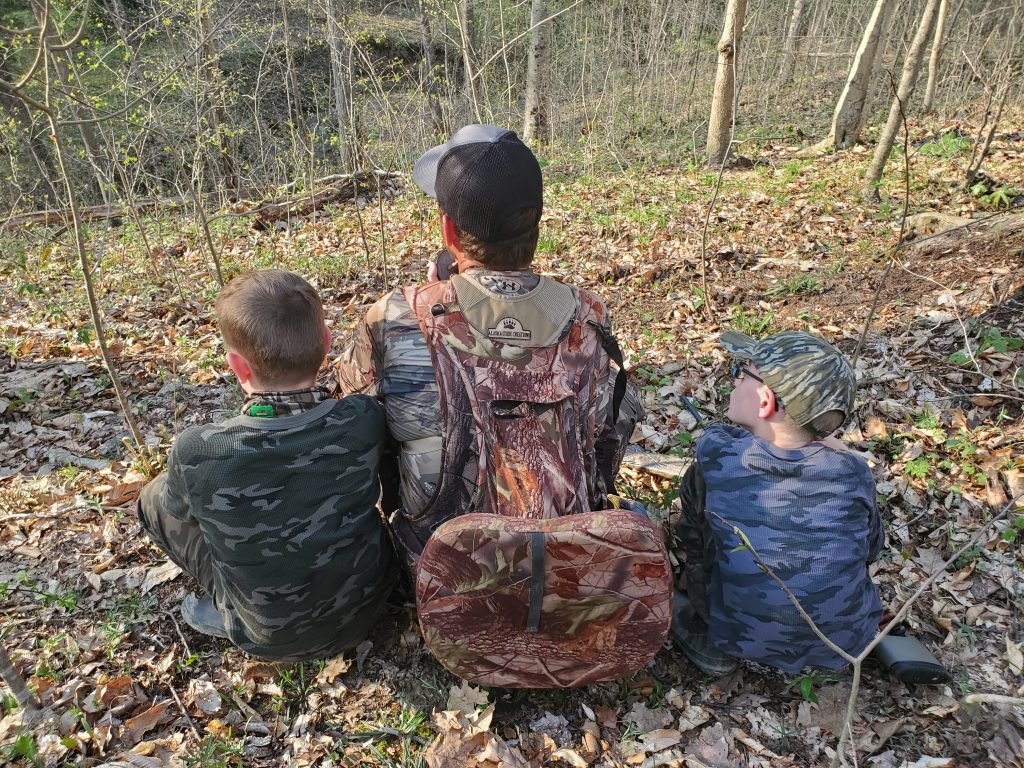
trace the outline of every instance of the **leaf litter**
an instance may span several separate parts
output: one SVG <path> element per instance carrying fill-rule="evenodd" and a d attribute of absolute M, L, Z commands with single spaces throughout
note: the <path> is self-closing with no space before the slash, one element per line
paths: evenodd
<path fill-rule="evenodd" d="M 701 288 L 700 228 L 710 191 L 696 175 L 669 169 L 609 173 L 598 179 L 551 178 L 538 268 L 605 295 L 649 416 L 632 437 L 643 456 L 661 455 L 661 472 L 626 466 L 622 479 L 672 524 L 679 512 L 669 476 L 682 470 L 699 430 L 678 396 L 687 395 L 707 418 L 724 412 L 727 359 L 715 340 L 726 327 L 757 334 L 793 327 L 819 333 L 853 355 L 876 289 L 879 307 L 857 363 L 858 411 L 843 435 L 875 471 L 889 546 L 872 571 L 888 606 L 898 606 L 929 573 L 944 572 L 911 614 L 909 626 L 955 674 L 950 687 L 907 689 L 868 664 L 853 732 L 863 763 L 873 766 L 1024 765 L 1020 711 L 959 703 L 966 692 L 1022 696 L 1020 513 L 1012 515 L 945 571 L 945 559 L 1024 488 L 1021 367 L 1024 362 L 1024 236 L 1019 212 L 990 217 L 927 157 L 915 161 L 913 205 L 975 217 L 977 224 L 936 236 L 917 228 L 880 284 L 900 219 L 854 200 L 856 157 L 804 165 L 794 179 L 781 170 L 794 160 L 783 146 L 766 146 L 764 165 L 727 174 L 709 232 L 706 271 L 713 313 Z M 354 656 L 299 666 L 261 662 L 183 625 L 176 605 L 196 585 L 145 540 L 131 509 L 146 478 L 121 444 L 124 431 L 108 375 L 96 357 L 78 279 L 59 259 L 59 242 L 44 258 L 30 250 L 23 271 L 3 266 L 5 355 L 0 356 L 0 590 L 6 647 L 52 717 L 30 735 L 43 765 L 319 765 L 640 766 L 828 765 L 845 709 L 847 681 L 815 684 L 816 703 L 802 700 L 799 686 L 744 670 L 721 680 L 707 680 L 670 647 L 626 680 L 569 691 L 487 691 L 454 679 L 425 653 L 406 592 L 393 597 L 386 618 Z M 223 372 L 211 305 L 217 288 L 200 250 L 174 241 L 175 273 L 142 279 L 138 244 L 125 232 L 103 277 L 110 342 L 148 442 L 165 450 L 183 427 L 229 416 L 239 403 L 238 390 Z M 311 278 L 321 291 L 339 353 L 351 327 L 386 288 L 418 280 L 436 247 L 429 211 L 411 191 L 385 203 L 386 217 L 362 237 L 351 205 L 280 231 L 231 230 L 224 236 L 224 259 L 234 272 L 263 263 L 261 252 Z M 1021 139 L 996 137 L 991 172 L 1021 187 Z M 19 712 L 3 702 L 0 737 L 6 756 L 22 731 Z M 26 281 L 47 286 L 44 292 L 18 291 Z M 198 287 L 189 295 L 178 290 L 175 279 Z"/>

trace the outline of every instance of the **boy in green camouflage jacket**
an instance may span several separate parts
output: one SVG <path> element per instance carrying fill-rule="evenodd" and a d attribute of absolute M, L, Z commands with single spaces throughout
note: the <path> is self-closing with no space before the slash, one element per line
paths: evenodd
<path fill-rule="evenodd" d="M 328 657 L 356 646 L 376 621 L 398 574 L 385 527 L 375 507 L 379 494 L 378 462 L 384 435 L 384 417 L 374 399 L 358 395 L 335 400 L 313 385 L 331 340 L 317 291 L 298 275 L 278 270 L 261 270 L 236 277 L 220 293 L 216 309 L 227 352 L 226 360 L 247 396 L 239 415 L 224 422 L 188 428 L 176 440 L 165 471 L 143 490 L 138 507 L 140 522 L 153 541 L 201 585 L 207 597 L 187 596 L 180 607 L 185 622 L 201 633 L 226 638 L 245 651 L 269 659 L 292 660 Z"/>
<path fill-rule="evenodd" d="M 835 669 L 846 665 L 812 631 L 780 587 L 759 566 L 734 529 L 739 528 L 762 559 L 796 596 L 804 609 L 830 640 L 851 654 L 858 654 L 877 632 L 882 611 L 878 592 L 867 571 L 885 541 L 876 506 L 873 476 L 865 460 L 830 436 L 851 416 L 856 385 L 853 371 L 838 350 L 812 334 L 786 331 L 758 341 L 730 330 L 721 335 L 721 344 L 735 356 L 728 418 L 736 425 L 710 424 L 697 442 L 695 460 L 683 478 L 680 493 L 683 515 L 677 531 L 684 551 L 687 600 L 678 600 L 672 628 L 673 638 L 694 665 L 710 674 L 723 674 L 735 667 L 737 658 L 793 673 L 808 667 Z"/>

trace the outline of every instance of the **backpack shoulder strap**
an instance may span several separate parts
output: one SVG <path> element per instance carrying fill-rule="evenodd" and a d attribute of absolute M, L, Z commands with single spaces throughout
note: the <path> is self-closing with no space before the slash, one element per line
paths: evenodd
<path fill-rule="evenodd" d="M 581 312 L 581 319 L 598 334 L 602 347 L 610 359 L 616 363 L 618 369 L 615 379 L 612 401 L 613 423 L 617 423 L 622 402 L 626 393 L 627 379 L 623 354 L 615 336 L 608 328 L 606 324 L 608 312 L 605 302 L 598 296 L 584 289 L 579 289 Z"/>

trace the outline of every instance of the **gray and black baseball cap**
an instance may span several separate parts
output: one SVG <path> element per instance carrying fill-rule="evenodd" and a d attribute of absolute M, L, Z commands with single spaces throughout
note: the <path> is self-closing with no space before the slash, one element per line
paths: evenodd
<path fill-rule="evenodd" d="M 489 243 L 498 243 L 518 236 L 538 224 L 543 205 L 542 176 L 540 166 L 534 154 L 513 131 L 492 125 L 472 124 L 459 129 L 446 143 L 430 149 L 416 162 L 412 176 L 417 185 L 429 196 L 435 198 L 443 211 L 453 220 L 457 227 Z M 524 229 L 521 221 L 516 223 L 513 216 L 525 209 L 537 209 L 537 219 Z"/>
<path fill-rule="evenodd" d="M 819 437 L 831 434 L 845 423 L 853 412 L 856 384 L 853 370 L 840 351 L 820 338 L 806 332 L 786 331 L 771 335 L 760 341 L 732 330 L 721 333 L 720 344 L 736 357 L 754 362 L 765 384 L 775 392 L 788 416 L 801 426 Z"/>

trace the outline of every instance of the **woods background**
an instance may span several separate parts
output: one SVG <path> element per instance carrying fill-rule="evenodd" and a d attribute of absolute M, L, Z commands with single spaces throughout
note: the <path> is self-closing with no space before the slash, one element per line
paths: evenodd
<path fill-rule="evenodd" d="M 519 128 L 530 141 L 578 149 L 590 158 L 647 158 L 656 163 L 682 165 L 703 160 L 721 46 L 726 3 L 667 0 L 581 2 L 487 0 L 375 2 L 144 2 L 103 0 L 87 3 L 2 1 L 0 47 L 0 101 L 6 109 L 0 132 L 4 162 L 0 206 L 19 212 L 57 204 L 64 197 L 46 117 L 17 95 L 51 105 L 60 124 L 68 171 L 83 204 L 133 202 L 143 198 L 262 198 L 285 185 L 294 190 L 330 174 L 367 169 L 406 169 L 420 151 L 467 121 L 484 121 Z M 1024 12 L 1021 1 L 785 0 L 734 3 L 740 13 L 742 56 L 733 66 L 737 77 L 736 139 L 749 140 L 824 138 L 866 28 L 877 17 L 877 46 L 869 55 L 863 122 L 870 130 L 889 106 L 906 49 L 928 13 L 927 87 L 917 88 L 917 99 L 944 116 L 959 116 L 987 94 L 1008 85 L 1012 104 L 1020 89 Z M 45 22 L 48 55 L 37 56 L 41 37 L 31 31 Z"/>
<path fill-rule="evenodd" d="M 1024 765 L 1024 418 L 1024 103 L 1024 0 L 456 0 L 207 2 L 0 0 L 0 677 L 0 759 L 16 765 L 160 766 L 303 765 L 437 766 L 477 754 L 498 755 L 505 765 L 785 767 L 867 763 L 876 768 Z M 508 125 L 527 137 L 545 167 L 545 207 L 535 267 L 605 296 L 647 413 L 620 480 L 670 525 L 679 512 L 672 475 L 684 467 L 700 429 L 678 398 L 685 393 L 710 419 L 728 406 L 728 360 L 715 341 L 726 327 L 755 336 L 797 328 L 825 336 L 855 361 L 859 404 L 841 437 L 872 464 L 888 545 L 871 570 L 885 600 L 955 675 L 948 687 L 910 690 L 862 658 L 851 677 L 817 674 L 784 679 L 747 672 L 710 682 L 668 647 L 630 679 L 571 691 L 486 691 L 459 684 L 424 651 L 411 606 L 399 593 L 357 658 L 295 665 L 267 665 L 181 626 L 175 607 L 195 585 L 142 537 L 131 506 L 182 429 L 237 413 L 240 394 L 225 370 L 212 305 L 223 282 L 247 268 L 282 267 L 302 273 L 319 289 L 339 354 L 353 325 L 385 290 L 421 280 L 439 245 L 435 207 L 406 178 L 416 156 L 472 120 Z"/>

